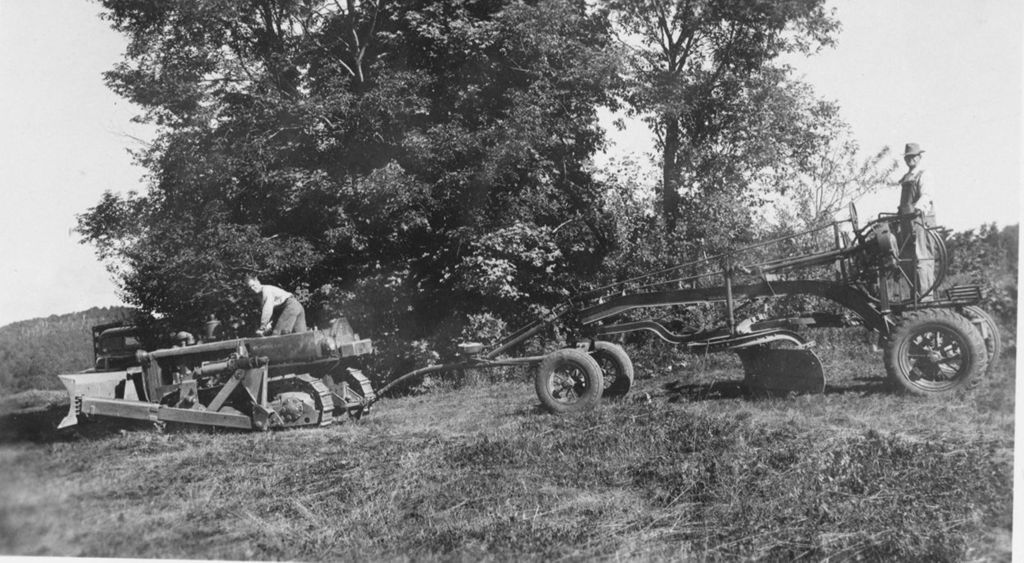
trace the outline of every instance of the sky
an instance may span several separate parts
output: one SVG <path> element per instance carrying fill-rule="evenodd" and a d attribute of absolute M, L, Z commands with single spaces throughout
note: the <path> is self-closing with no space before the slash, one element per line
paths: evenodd
<path fill-rule="evenodd" d="M 926 152 L 922 161 L 927 187 L 934 200 L 938 223 L 959 231 L 993 222 L 1003 226 L 1019 222 L 1022 150 L 1022 35 L 1024 31 L 1024 2 L 1017 0 L 828 0 L 842 26 L 836 45 L 808 58 L 786 58 L 786 62 L 796 68 L 796 75 L 812 85 L 819 96 L 839 103 L 841 117 L 850 124 L 864 154 L 872 154 L 887 146 L 900 156 L 906 143 L 917 142 Z M 651 153 L 652 143 L 644 125 L 635 122 L 613 137 L 617 143 L 611 153 Z M 881 212 L 894 212 L 899 195 L 899 186 L 884 189 L 856 201 L 860 218 L 874 217 Z"/>
<path fill-rule="evenodd" d="M 121 59 L 126 41 L 99 18 L 100 6 L 80 0 L 0 0 L 0 223 L 0 324 L 121 303 L 113 281 L 90 247 L 79 244 L 75 217 L 97 203 L 103 191 L 145 190 L 145 170 L 134 165 L 128 150 L 142 148 L 154 129 L 131 121 L 140 111 L 107 89 L 100 74 Z M 836 47 L 810 58 L 790 61 L 821 96 L 836 101 L 866 153 L 888 146 L 901 152 L 905 142 L 918 142 L 926 151 L 924 165 L 940 223 L 959 231 L 992 222 L 1002 225 L 1017 223 L 1021 208 L 1022 44 L 1024 3 L 1017 0 L 829 0 L 843 26 Z M 635 123 L 614 134 L 611 152 L 618 156 L 650 152 L 652 143 L 644 126 Z M 898 187 L 859 202 L 862 218 L 895 206 Z"/>
<path fill-rule="evenodd" d="M 3 200 L 0 215 L 0 326 L 19 320 L 119 304 L 114 284 L 90 247 L 79 244 L 79 236 L 73 232 L 77 215 L 97 203 L 104 190 L 123 191 L 142 188 L 143 170 L 134 166 L 127 149 L 141 147 L 132 136 L 151 137 L 151 131 L 130 121 L 139 111 L 108 90 L 100 73 L 111 68 L 124 51 L 125 41 L 98 17 L 99 5 L 79 0 L 0 0 L 0 190 Z"/>

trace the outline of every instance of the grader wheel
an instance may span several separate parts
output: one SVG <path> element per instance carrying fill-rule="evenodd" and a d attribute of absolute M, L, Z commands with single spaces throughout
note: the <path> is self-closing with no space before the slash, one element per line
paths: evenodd
<path fill-rule="evenodd" d="M 959 390 L 972 388 L 978 384 L 986 369 L 988 357 L 982 337 L 968 319 L 950 310 L 938 309 L 926 309 L 909 313 L 896 326 L 887 340 L 884 352 L 884 360 L 888 377 L 903 390 L 917 395 L 942 395 Z"/>
<path fill-rule="evenodd" d="M 985 344 L 986 351 L 988 352 L 988 361 L 986 375 L 990 375 L 998 364 L 1002 351 L 1001 337 L 998 326 L 992 316 L 986 311 L 980 307 L 976 306 L 968 306 L 963 308 L 963 313 L 971 322 L 980 333 Z"/>
<path fill-rule="evenodd" d="M 602 341 L 596 341 L 590 354 L 598 364 L 602 371 L 603 385 L 603 396 L 613 398 L 622 397 L 628 394 L 634 379 L 634 366 L 628 355 L 622 347 L 610 342 Z"/>
<path fill-rule="evenodd" d="M 603 389 L 603 381 L 600 367 L 594 359 L 584 351 L 572 348 L 566 348 L 547 355 L 540 364 L 535 377 L 535 389 L 542 404 L 548 411 L 557 414 L 567 414 L 592 409 L 599 402 Z"/>

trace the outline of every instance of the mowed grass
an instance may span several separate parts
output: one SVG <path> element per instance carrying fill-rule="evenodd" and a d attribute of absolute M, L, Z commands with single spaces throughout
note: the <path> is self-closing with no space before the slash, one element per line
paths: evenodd
<path fill-rule="evenodd" d="M 711 361 L 686 357 L 687 365 L 654 369 L 640 363 L 633 397 L 579 416 L 557 417 L 542 413 L 525 372 L 521 381 L 480 384 L 380 402 L 364 420 L 318 429 L 252 433 L 173 427 L 161 434 L 140 423 L 93 423 L 67 433 L 52 429 L 63 413 L 53 406 L 36 410 L 9 404 L 0 424 L 0 550 L 3 554 L 253 560 L 602 560 L 869 559 L 940 561 L 1010 559 L 1014 367 L 1008 359 L 980 388 L 966 395 L 936 401 L 889 392 L 877 354 L 819 349 L 831 381 L 827 394 L 751 401 L 739 393 L 740 364 L 726 357 Z"/>

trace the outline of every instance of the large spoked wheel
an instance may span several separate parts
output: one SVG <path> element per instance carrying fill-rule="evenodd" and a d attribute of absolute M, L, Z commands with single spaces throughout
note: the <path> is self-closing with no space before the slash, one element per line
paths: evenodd
<path fill-rule="evenodd" d="M 1001 337 L 999 329 L 993 317 L 986 311 L 980 307 L 976 306 L 968 306 L 964 308 L 963 313 L 981 334 L 988 356 L 986 375 L 990 375 L 998 364 L 1002 351 Z"/>
<path fill-rule="evenodd" d="M 553 352 L 545 357 L 538 368 L 535 379 L 535 388 L 542 405 L 550 412 L 557 414 L 565 414 L 593 409 L 599 401 L 603 391 L 603 383 L 601 369 L 595 360 L 583 350 L 568 348 Z"/>
<path fill-rule="evenodd" d="M 884 361 L 889 378 L 902 389 L 908 392 L 921 395 L 940 395 L 976 386 L 985 372 L 988 356 L 981 335 L 968 319 L 952 311 L 940 309 L 928 309 L 910 313 L 898 323 L 886 342 Z"/>
<path fill-rule="evenodd" d="M 622 347 L 610 342 L 596 341 L 590 354 L 598 364 L 602 372 L 603 384 L 603 396 L 613 398 L 622 397 L 628 394 L 634 379 L 634 366 L 628 355 Z"/>

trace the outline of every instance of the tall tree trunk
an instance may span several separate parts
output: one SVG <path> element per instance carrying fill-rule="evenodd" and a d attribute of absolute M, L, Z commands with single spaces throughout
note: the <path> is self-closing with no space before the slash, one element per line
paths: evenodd
<path fill-rule="evenodd" d="M 663 161 L 662 202 L 667 234 L 675 230 L 678 215 L 679 191 L 679 171 L 678 158 L 680 143 L 680 128 L 678 120 L 673 116 L 665 116 L 664 121 Z"/>

